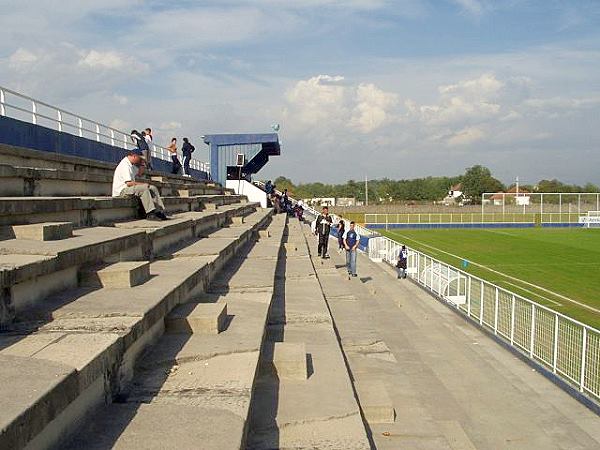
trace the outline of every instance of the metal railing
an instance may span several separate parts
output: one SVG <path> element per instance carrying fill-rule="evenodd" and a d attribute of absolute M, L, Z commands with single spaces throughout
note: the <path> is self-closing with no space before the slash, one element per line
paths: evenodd
<path fill-rule="evenodd" d="M 589 394 L 596 401 L 600 400 L 600 331 L 519 295 L 408 247 L 408 276 L 440 298 L 446 301 L 471 320 L 486 328 L 509 345 L 577 388 L 580 392 Z M 369 238 L 369 258 L 395 265 L 402 244 L 385 237 Z"/>
<path fill-rule="evenodd" d="M 15 119 L 27 121 L 35 125 L 45 125 L 58 131 L 93 140 L 114 146 L 129 149 L 135 147 L 131 141 L 130 134 L 84 117 L 48 104 L 4 87 L 0 86 L 0 116 L 10 117 Z M 151 144 L 151 157 L 171 162 L 171 154 L 166 148 L 155 144 Z M 190 168 L 207 173 L 211 172 L 209 164 L 196 159 L 191 159 Z"/>
<path fill-rule="evenodd" d="M 575 212 L 518 213 L 509 213 L 494 212 L 490 213 L 364 213 L 364 221 L 365 225 L 375 225 L 388 227 L 395 224 L 409 225 L 430 224 L 499 224 L 503 223 L 510 224 L 529 223 L 527 224 L 544 223 L 579 223 L 582 214 Z"/>
<path fill-rule="evenodd" d="M 408 247 L 407 276 L 453 306 L 472 321 L 487 329 L 506 343 L 592 398 L 596 402 L 600 400 L 600 331 L 519 295 Z M 369 237 L 367 252 L 370 259 L 385 262 L 395 266 L 402 244 L 360 226 L 356 225 L 357 233 Z M 304 205 L 305 212 L 316 217 L 320 213 L 314 208 Z M 332 214 L 335 223 L 343 218 Z M 256 182 L 260 186 L 264 187 L 264 183 Z"/>

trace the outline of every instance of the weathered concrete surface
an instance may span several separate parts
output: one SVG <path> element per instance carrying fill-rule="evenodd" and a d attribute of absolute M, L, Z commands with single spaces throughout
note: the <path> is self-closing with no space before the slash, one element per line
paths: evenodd
<path fill-rule="evenodd" d="M 408 280 L 397 280 L 393 273 L 359 254 L 358 263 L 358 277 L 348 280 L 343 265 L 343 255 L 332 254 L 332 259 L 317 269 L 354 378 L 359 384 L 375 378 L 383 384 L 395 408 L 397 417 L 393 424 L 369 424 L 377 448 L 478 449 L 518 448 L 531 449 L 574 448 L 598 448 L 600 444 L 600 418 L 519 359 Z M 358 395 L 360 404 L 365 400 L 359 388 Z"/>
<path fill-rule="evenodd" d="M 73 224 L 69 222 L 59 222 L 55 223 L 44 223 L 27 225 L 11 226 L 16 239 L 24 239 L 42 241 L 58 240 L 65 239 L 72 236 L 73 230 Z"/>
<path fill-rule="evenodd" d="M 306 348 L 304 343 L 297 342 L 293 343 L 285 342 L 274 342 L 272 362 L 275 375 L 280 379 L 306 380 L 308 375 L 307 366 L 307 359 Z"/>
<path fill-rule="evenodd" d="M 82 271 L 81 275 L 80 285 L 90 287 L 126 288 L 136 286 L 142 284 L 150 278 L 150 262 L 120 262 L 100 269 L 92 268 Z"/>
<path fill-rule="evenodd" d="M 355 386 L 359 397 L 362 410 L 365 418 L 370 424 L 383 423 L 394 423 L 395 419 L 395 413 L 393 404 L 382 381 L 375 379 L 370 379 L 364 378 L 359 382 L 355 382 Z"/>
<path fill-rule="evenodd" d="M 288 237 L 297 249 L 293 253 L 287 252 L 285 282 L 276 286 L 274 301 L 269 317 L 268 338 L 263 347 L 263 362 L 253 401 L 248 449 L 297 448 L 367 449 L 369 444 L 342 355 L 325 302 L 309 258 L 300 255 L 309 254 L 298 223 L 290 222 Z M 271 370 L 271 361 L 277 359 L 278 350 L 281 345 L 296 346 L 300 349 L 292 360 L 307 371 L 308 379 L 298 379 L 278 376 Z M 304 352 L 306 364 L 299 364 L 299 354 Z"/>
<path fill-rule="evenodd" d="M 211 448 L 239 448 L 244 446 L 248 413 L 268 311 L 273 291 L 261 289 L 255 292 L 197 293 L 192 299 L 199 307 L 222 308 L 227 305 L 227 328 L 219 334 L 165 334 L 138 363 L 135 377 L 123 399 L 124 404 L 113 404 L 98 412 L 77 435 L 69 448 L 176 448 L 180 449 Z M 275 239 L 281 239 L 285 217 L 275 217 L 269 228 Z M 196 257 L 180 258 L 161 262 L 176 270 L 187 264 L 194 264 Z M 254 272 L 254 268 L 246 258 L 241 258 L 236 265 L 235 275 L 242 276 L 244 271 Z M 224 245 L 228 245 L 226 240 L 216 238 Z M 270 278 L 275 279 L 274 266 Z"/>
<path fill-rule="evenodd" d="M 69 365 L 43 360 L 16 356 L 0 355 L 0 365 L 2 372 L 0 387 L 0 396 L 2 403 L 0 410 L 0 448 L 7 449 L 23 448 L 31 439 L 45 427 L 49 418 L 58 411 L 63 410 L 77 395 L 77 381 L 75 369 Z M 47 393 L 40 402 L 39 393 Z"/>
<path fill-rule="evenodd" d="M 176 404 L 160 404 L 159 408 L 155 404 L 126 403 L 109 405 L 104 414 L 99 414 L 86 430 L 86 434 L 79 434 L 69 446 L 63 448 L 75 450 L 83 449 L 96 450 L 116 449 L 129 450 L 134 449 L 163 450 L 167 449 L 180 450 L 195 450 L 199 449 L 230 450 L 240 447 L 237 437 L 243 433 L 244 421 L 237 415 L 224 409 Z M 90 435 L 95 437 L 89 440 Z"/>
<path fill-rule="evenodd" d="M 12 409 L 8 410 L 12 417 L 6 415 L 0 439 L 20 433 L 23 442 L 8 448 L 22 448 L 25 442 L 30 442 L 35 448 L 46 448 L 62 440 L 92 408 L 107 400 L 122 389 L 131 377 L 134 362 L 144 349 L 162 334 L 164 316 L 176 305 L 202 292 L 215 272 L 216 261 L 223 258 L 216 255 L 154 261 L 150 267 L 151 278 L 145 284 L 129 288 L 74 289 L 46 298 L 45 302 L 31 310 L 29 320 L 19 322 L 17 331 L 24 334 L 3 336 L 0 340 L 0 358 L 14 358 L 16 354 L 35 365 L 38 360 L 48 365 L 60 363 L 69 368 L 68 395 L 58 386 L 42 377 L 42 387 L 36 388 L 35 381 L 23 376 L 16 388 L 27 392 L 29 404 L 20 404 L 24 415 L 29 411 L 43 411 L 36 416 L 37 422 L 25 425 L 26 431 L 16 431 L 24 426 L 19 421 L 19 414 Z M 11 380 L 4 363 L 0 368 L 0 378 Z M 266 311 L 266 304 L 255 302 Z M 111 229 L 119 234 L 123 231 Z"/>
<path fill-rule="evenodd" d="M 223 330 L 225 326 L 227 318 L 227 303 L 216 303 L 212 304 L 202 303 L 186 303 L 175 308 L 165 319 L 165 324 L 166 332 L 173 333 L 200 334 L 217 334 Z"/>

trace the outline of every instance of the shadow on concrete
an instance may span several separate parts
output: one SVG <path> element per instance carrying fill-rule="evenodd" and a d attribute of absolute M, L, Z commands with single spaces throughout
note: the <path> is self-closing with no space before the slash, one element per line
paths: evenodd
<path fill-rule="evenodd" d="M 148 348 L 143 355 L 136 361 L 133 378 L 123 391 L 113 394 L 112 402 L 95 411 L 86 419 L 85 423 L 72 438 L 65 443 L 61 448 L 67 450 L 87 449 L 94 450 L 105 450 L 112 449 L 138 413 L 142 405 L 151 403 L 160 393 L 169 376 L 178 370 L 177 356 L 185 345 L 191 339 L 192 334 L 176 333 L 178 334 L 163 334 L 156 343 Z M 232 258 L 226 264 L 215 279 L 221 285 L 225 285 L 235 274 L 244 261 L 244 258 Z M 256 240 L 252 239 L 240 249 L 239 254 L 244 255 L 256 244 Z M 230 289 L 222 290 L 218 289 L 214 296 L 208 296 L 209 300 L 216 302 L 220 296 L 225 295 Z M 226 327 L 235 319 L 235 315 L 228 315 Z M 214 293 L 210 285 L 204 290 L 208 293 Z M 120 376 L 117 369 L 112 376 Z M 187 301 L 194 302 L 194 296 Z M 157 436 L 157 440 L 165 437 Z"/>
<path fill-rule="evenodd" d="M 249 450 L 264 449 L 278 449 L 280 442 L 279 429 L 276 421 L 279 403 L 279 395 L 280 381 L 273 367 L 272 363 L 275 343 L 284 341 L 286 317 L 285 288 L 286 254 L 283 244 L 280 249 L 275 276 L 273 297 L 268 315 L 267 324 L 260 354 L 259 373 L 252 395 L 248 425 L 248 433 L 245 448 Z M 283 242 L 288 242 L 288 231 L 286 226 Z"/>

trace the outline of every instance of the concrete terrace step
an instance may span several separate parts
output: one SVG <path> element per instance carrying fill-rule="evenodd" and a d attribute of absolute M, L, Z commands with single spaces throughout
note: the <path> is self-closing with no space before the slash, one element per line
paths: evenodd
<path fill-rule="evenodd" d="M 73 232 L 73 237 L 64 240 L 43 242 L 17 239 L 7 239 L 0 242 L 0 287 L 3 294 L 0 298 L 0 325 L 6 326 L 28 309 L 43 300 L 46 296 L 65 289 L 77 286 L 79 269 L 83 266 L 97 264 L 101 262 L 113 262 L 137 260 L 147 260 L 165 253 L 173 247 L 187 243 L 196 238 L 216 230 L 230 222 L 232 217 L 239 215 L 246 215 L 254 211 L 254 206 L 250 204 L 239 205 L 233 204 L 214 212 L 190 212 L 181 214 L 169 221 L 159 222 L 143 220 L 121 223 L 116 227 L 99 227 L 78 229 Z"/>
<path fill-rule="evenodd" d="M 74 172 L 58 169 L 16 166 L 0 164 L 0 196 L 74 196 L 111 195 L 113 174 L 110 170 L 103 173 Z M 152 177 L 148 180 L 159 189 L 162 195 L 175 195 L 184 196 L 210 194 L 223 194 L 224 190 L 220 186 L 210 185 L 205 182 L 196 182 L 189 179 L 182 180 L 165 177 Z"/>
<path fill-rule="evenodd" d="M 247 449 L 299 448 L 366 449 L 370 447 L 359 409 L 327 306 L 313 267 L 308 255 L 309 251 L 300 226 L 297 221 L 290 221 L 288 226 L 287 247 L 297 249 L 292 252 L 284 251 L 285 271 L 280 290 L 274 298 L 269 315 L 267 339 L 263 345 L 261 370 L 256 382 Z"/>
<path fill-rule="evenodd" d="M 66 448 L 73 449 L 139 448 L 222 449 L 244 448 L 250 402 L 268 310 L 273 294 L 273 287 L 252 293 L 200 294 L 194 297 L 192 306 L 183 304 L 180 308 L 195 308 L 202 304 L 222 309 L 226 303 L 229 321 L 225 330 L 218 334 L 192 334 L 182 333 L 164 334 L 137 365 L 131 388 L 121 403 L 114 403 L 98 411 L 77 434 Z M 285 223 L 285 216 L 274 216 L 269 228 L 274 236 L 267 242 L 259 241 L 253 248 L 274 244 L 270 241 L 281 240 Z M 238 271 L 256 271 L 256 264 L 242 264 Z M 273 270 L 270 275 L 273 281 L 276 275 Z M 189 258 L 177 258 L 178 263 Z M 169 428 L 163 425 L 171 422 Z"/>
<path fill-rule="evenodd" d="M 34 150 L 26 148 L 0 144 L 0 159 L 4 165 L 29 169 L 61 171 L 67 173 L 80 174 L 90 180 L 95 180 L 94 175 L 100 175 L 111 178 L 116 164 L 109 163 L 96 160 L 44 151 Z M 219 185 L 213 182 L 204 180 L 195 180 L 191 178 L 183 176 L 150 171 L 148 178 L 156 176 L 161 178 L 165 183 L 190 184 L 205 186 L 208 188 L 216 188 L 227 191 Z"/>
<path fill-rule="evenodd" d="M 138 199 L 127 197 L 23 197 L 16 198 L 7 197 L 0 197 L 0 226 L 16 225 L 46 222 L 70 222 L 76 227 L 93 226 L 138 218 L 140 213 L 140 204 Z M 163 200 L 169 213 L 192 211 L 199 211 L 207 209 L 207 205 L 214 204 L 221 206 L 246 201 L 245 197 L 233 195 L 202 195 L 191 197 L 164 197 Z"/>
<path fill-rule="evenodd" d="M 0 387 L 1 398 L 9 398 L 11 392 L 17 391 L 22 394 L 11 397 L 10 408 L 0 408 L 0 448 L 47 448 L 57 445 L 85 419 L 86 415 L 122 392 L 133 376 L 133 367 L 138 356 L 164 332 L 164 316 L 178 304 L 198 298 L 216 275 L 215 267 L 222 266 L 227 256 L 220 256 L 220 251 L 217 255 L 159 260 L 150 264 L 150 279 L 141 285 L 129 288 L 73 289 L 48 298 L 39 309 L 39 317 L 46 317 L 45 323 L 32 323 L 32 329 L 0 336 L 0 359 L 7 364 L 0 364 L 0 377 L 3 381 Z M 40 360 L 48 368 L 47 375 L 39 376 Z M 18 363 L 20 376 L 16 377 L 12 365 Z M 258 221 L 255 225 L 248 225 L 257 235 Z M 210 235 L 198 242 L 212 242 Z M 215 239 L 227 246 L 226 241 Z"/>

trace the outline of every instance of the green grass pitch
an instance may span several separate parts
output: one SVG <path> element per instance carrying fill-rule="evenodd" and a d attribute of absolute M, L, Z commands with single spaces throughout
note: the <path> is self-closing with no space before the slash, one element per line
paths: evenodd
<path fill-rule="evenodd" d="M 594 327 L 600 330 L 600 229 L 553 229 L 541 228 L 521 229 L 508 228 L 504 229 L 451 229 L 382 231 L 384 235 L 447 263 L 460 267 L 464 258 L 470 263 L 465 271 L 475 275 Z"/>

